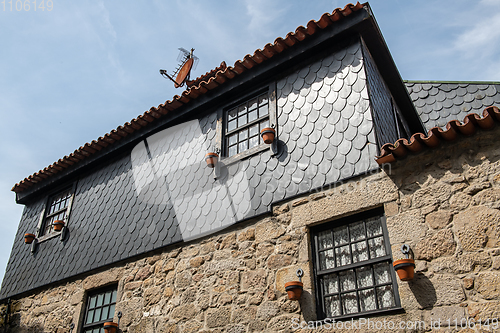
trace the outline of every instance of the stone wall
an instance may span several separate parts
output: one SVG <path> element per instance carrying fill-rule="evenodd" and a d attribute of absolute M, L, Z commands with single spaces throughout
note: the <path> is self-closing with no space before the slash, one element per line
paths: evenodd
<path fill-rule="evenodd" d="M 399 256 L 399 246 L 405 242 L 412 247 L 417 264 L 415 279 L 410 282 L 398 281 L 400 298 L 404 313 L 371 319 L 401 321 L 424 321 L 426 328 L 407 331 L 430 331 L 431 320 L 440 318 L 442 326 L 455 319 L 471 318 L 475 321 L 500 318 L 500 150 L 495 141 L 500 132 L 495 130 L 398 162 L 394 165 L 384 167 L 384 171 L 365 175 L 334 187 L 274 206 L 273 215 L 234 226 L 213 236 L 167 249 L 163 252 L 129 262 L 39 291 L 31 295 L 12 301 L 8 324 L 3 326 L 6 332 L 68 332 L 71 322 L 79 326 L 87 291 L 114 283 L 118 283 L 118 298 L 116 310 L 124 312 L 119 327 L 125 332 L 292 332 L 292 319 L 311 321 L 316 319 L 311 260 L 309 227 L 368 209 L 384 206 L 394 258 Z M 300 301 L 289 301 L 284 290 L 284 283 L 294 278 L 297 267 L 305 270 L 304 293 Z M 460 327 L 442 330 L 465 332 Z"/>

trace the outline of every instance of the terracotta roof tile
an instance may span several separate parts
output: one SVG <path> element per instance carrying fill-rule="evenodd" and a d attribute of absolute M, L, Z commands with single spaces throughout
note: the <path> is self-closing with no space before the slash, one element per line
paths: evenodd
<path fill-rule="evenodd" d="M 408 140 L 403 138 L 398 140 L 393 144 L 389 143 L 384 144 L 381 149 L 381 154 L 376 160 L 379 165 L 386 163 L 391 163 L 397 160 L 405 157 L 410 153 L 418 153 L 426 149 L 436 147 L 443 142 L 450 142 L 456 140 L 460 135 L 467 136 L 474 135 L 478 129 L 482 129 L 486 130 L 491 129 L 495 126 L 495 122 L 500 122 L 500 110 L 494 106 L 484 109 L 482 117 L 475 113 L 468 114 L 462 123 L 457 120 L 453 120 L 448 122 L 445 130 L 439 127 L 435 127 L 429 130 L 427 136 L 422 133 L 416 133 Z"/>
<path fill-rule="evenodd" d="M 146 112 L 140 116 L 97 139 L 94 143 L 104 147 L 113 144 L 139 129 L 136 125 L 143 127 L 158 118 L 184 105 L 224 83 L 262 63 L 308 37 L 336 22 L 363 8 L 362 4 L 358 2 L 354 5 L 349 3 L 343 9 L 337 8 L 330 14 L 324 13 L 318 21 L 312 20 L 307 23 L 307 28 L 300 26 L 293 32 L 288 33 L 284 39 L 280 37 L 275 40 L 273 44 L 267 43 L 262 50 L 256 50 L 253 55 L 247 55 L 241 60 L 236 61 L 233 67 L 228 66 L 223 61 L 220 66 L 192 81 L 187 82 L 187 88 L 180 96 L 176 95 L 170 100 Z M 12 191 L 19 193 L 39 182 L 34 177 L 41 178 L 59 172 L 56 168 L 57 162 L 37 172 L 14 185 Z M 73 165 L 93 154 L 97 151 L 94 147 L 84 145 L 69 155 L 61 159 L 63 163 L 68 161 L 67 165 Z"/>
<path fill-rule="evenodd" d="M 186 83 L 189 89 L 193 86 L 200 85 L 198 84 L 202 81 L 206 81 L 217 74 L 218 72 L 226 69 L 227 67 L 226 63 L 223 61 L 219 66 L 203 75 L 193 80 L 188 80 Z"/>

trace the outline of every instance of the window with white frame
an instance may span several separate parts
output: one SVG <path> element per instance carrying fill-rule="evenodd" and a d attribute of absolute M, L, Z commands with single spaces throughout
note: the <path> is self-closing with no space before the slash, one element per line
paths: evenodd
<path fill-rule="evenodd" d="M 68 217 L 74 191 L 74 187 L 69 187 L 51 196 L 48 201 L 47 206 L 43 215 L 44 215 L 43 221 L 40 228 L 39 236 L 47 235 L 54 232 L 53 225 L 54 221 L 61 220 L 66 222 Z"/>
<path fill-rule="evenodd" d="M 225 130 L 226 156 L 230 157 L 263 143 L 260 132 L 263 128 L 269 127 L 269 104 L 268 91 L 245 101 L 239 105 L 225 111 L 226 123 Z"/>
<path fill-rule="evenodd" d="M 400 308 L 400 304 L 395 276 L 392 266 L 392 259 L 389 241 L 383 211 L 379 209 L 371 212 L 360 214 L 331 222 L 312 229 L 313 249 L 318 311 L 318 317 L 322 319 L 327 318 L 353 317 L 360 314 L 365 315 Z"/>
<path fill-rule="evenodd" d="M 218 142 L 220 143 L 219 149 L 222 153 L 222 157 L 227 159 L 227 163 L 241 159 L 269 148 L 269 145 L 264 143 L 260 133 L 265 127 L 274 127 L 277 135 L 276 102 L 276 92 L 275 83 L 271 83 L 262 88 L 244 96 L 227 107 L 223 108 L 222 112 L 219 116 L 220 122 L 219 138 Z"/>

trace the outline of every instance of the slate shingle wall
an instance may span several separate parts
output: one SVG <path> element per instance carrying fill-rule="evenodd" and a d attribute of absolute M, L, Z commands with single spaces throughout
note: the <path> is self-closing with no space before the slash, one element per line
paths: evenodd
<path fill-rule="evenodd" d="M 461 83 L 445 82 L 407 82 L 406 85 L 408 91 L 418 113 L 426 129 L 429 130 L 435 126 L 444 128 L 449 121 L 454 120 L 462 121 L 467 114 L 472 113 L 482 114 L 484 108 L 494 105 L 500 105 L 500 84 L 486 84 L 462 82 Z"/>
<path fill-rule="evenodd" d="M 69 222 L 70 235 L 64 244 L 56 237 L 40 244 L 37 254 L 33 255 L 22 240 L 24 233 L 35 229 L 45 199 L 27 206 L 18 232 L 0 294 L 3 298 L 163 247 L 179 241 L 194 239 L 217 231 L 241 220 L 270 211 L 272 203 L 357 175 L 377 167 L 374 157 L 376 153 L 375 137 L 366 81 L 361 44 L 355 43 L 347 48 L 309 65 L 277 81 L 277 110 L 280 153 L 273 157 L 268 150 L 227 166 L 221 164 L 220 177 L 216 180 L 204 161 L 204 154 L 213 146 L 216 135 L 216 117 L 215 113 L 154 134 L 135 146 L 130 153 L 79 180 Z"/>
<path fill-rule="evenodd" d="M 374 112 L 374 120 L 376 127 L 377 138 L 380 146 L 388 142 L 394 142 L 399 138 L 393 110 L 393 104 L 391 95 L 386 85 L 381 77 L 377 68 L 367 49 L 363 46 L 363 51 L 365 58 L 369 91 Z"/>

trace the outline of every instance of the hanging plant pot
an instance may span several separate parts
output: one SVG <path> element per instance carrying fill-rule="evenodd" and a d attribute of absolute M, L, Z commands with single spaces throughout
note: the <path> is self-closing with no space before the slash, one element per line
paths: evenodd
<path fill-rule="evenodd" d="M 118 324 L 114 322 L 105 322 L 103 325 L 103 326 L 105 333 L 116 333 L 118 326 Z"/>
<path fill-rule="evenodd" d="M 288 296 L 290 300 L 296 300 L 300 299 L 303 289 L 303 283 L 298 281 L 293 281 L 285 283 L 285 291 L 287 291 Z"/>
<path fill-rule="evenodd" d="M 217 163 L 219 155 L 216 153 L 210 152 L 205 155 L 205 159 L 208 167 L 213 168 L 214 168 Z"/>
<path fill-rule="evenodd" d="M 61 231 L 63 228 L 65 224 L 65 222 L 61 220 L 55 220 L 53 223 L 54 231 Z"/>
<path fill-rule="evenodd" d="M 35 238 L 36 236 L 34 234 L 30 233 L 25 233 L 24 238 L 26 244 L 31 244 Z"/>
<path fill-rule="evenodd" d="M 275 129 L 273 128 L 268 127 L 261 130 L 261 135 L 264 142 L 264 143 L 269 144 L 271 144 L 274 140 L 276 133 Z"/>
<path fill-rule="evenodd" d="M 408 281 L 413 279 L 414 278 L 414 274 L 415 264 L 413 259 L 400 259 L 393 262 L 394 269 L 395 269 L 397 273 L 400 280 L 403 281 Z"/>

